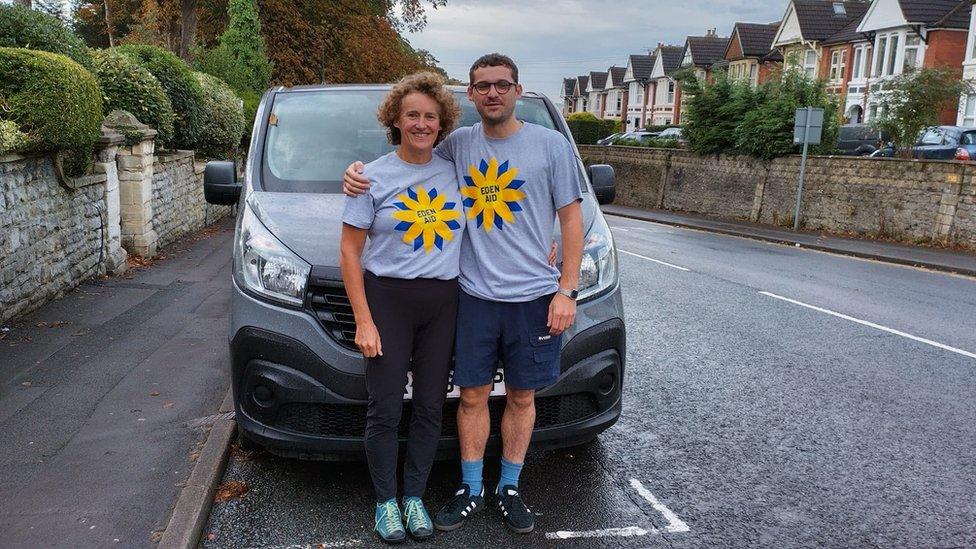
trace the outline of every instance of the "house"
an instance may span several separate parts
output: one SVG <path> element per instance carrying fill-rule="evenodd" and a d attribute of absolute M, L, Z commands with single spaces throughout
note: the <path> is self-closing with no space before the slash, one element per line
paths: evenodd
<path fill-rule="evenodd" d="M 808 78 L 815 79 L 823 77 L 819 70 L 823 56 L 823 41 L 835 35 L 854 20 L 860 20 L 868 9 L 870 3 L 853 0 L 790 0 L 785 13 L 773 41 L 773 47 L 778 48 L 784 57 L 784 66 L 787 70 L 794 69 L 802 71 Z"/>
<path fill-rule="evenodd" d="M 630 55 L 624 77 L 624 82 L 628 90 L 626 107 L 624 115 L 625 124 L 623 129 L 630 131 L 641 129 L 647 125 L 648 115 L 648 102 L 653 94 L 653 84 L 650 83 L 649 79 L 655 60 L 654 54 L 639 54 L 637 55 Z"/>
<path fill-rule="evenodd" d="M 964 93 L 961 98 L 957 118 L 957 125 L 966 126 L 976 126 L 976 10 L 972 10 L 970 17 L 965 53 L 965 58 L 963 64 L 963 79 L 967 80 L 973 87 L 972 92 Z"/>
<path fill-rule="evenodd" d="M 560 96 L 562 100 L 562 114 L 565 117 L 574 112 L 576 101 L 576 96 L 573 95 L 575 90 L 576 78 L 564 78 L 560 92 Z"/>
<path fill-rule="evenodd" d="M 730 38 L 718 36 L 715 29 L 708 29 L 706 36 L 688 36 L 685 42 L 681 64 L 681 68 L 691 68 L 697 78 L 701 81 L 712 81 L 711 71 L 714 64 L 724 59 L 724 54 Z"/>
<path fill-rule="evenodd" d="M 880 96 L 884 91 L 884 81 L 913 68 L 931 68 L 940 67 L 958 71 L 961 77 L 971 19 L 972 3 L 968 0 L 873 0 L 856 31 L 868 35 L 873 51 L 871 58 L 865 120 L 870 122 L 878 113 Z M 940 123 L 953 125 L 957 120 L 957 108 L 953 107 L 940 114 Z"/>
<path fill-rule="evenodd" d="M 589 83 L 586 89 L 588 97 L 588 104 L 587 111 L 593 114 L 598 118 L 602 118 L 604 110 L 605 95 L 604 90 L 606 84 L 608 73 L 604 72 L 589 72 Z"/>
<path fill-rule="evenodd" d="M 627 95 L 627 87 L 624 82 L 624 78 L 626 73 L 626 67 L 621 67 L 611 66 L 607 72 L 607 81 L 605 87 L 605 104 L 602 119 L 622 120 L 626 109 Z"/>
<path fill-rule="evenodd" d="M 736 22 L 733 29 L 724 53 L 724 58 L 728 63 L 727 73 L 732 80 L 749 82 L 753 87 L 765 82 L 781 67 L 783 58 L 779 50 L 773 47 L 773 41 L 780 26 L 780 22 L 766 24 L 758 23 Z"/>
<path fill-rule="evenodd" d="M 678 124 L 680 120 L 680 90 L 673 76 L 679 69 L 684 53 L 684 46 L 673 46 L 660 44 L 654 52 L 655 62 L 649 79 L 654 83 L 655 91 L 649 125 L 663 125 Z"/>
<path fill-rule="evenodd" d="M 867 35 L 857 31 L 862 19 L 853 19 L 834 35 L 824 40 L 822 44 L 823 52 L 818 72 L 825 81 L 826 91 L 830 94 L 840 97 L 841 115 L 844 122 L 855 124 L 864 123 L 865 102 L 870 79 L 869 75 L 872 47 Z"/>
<path fill-rule="evenodd" d="M 574 108 L 574 112 L 587 112 L 589 105 L 589 98 L 587 90 L 589 83 L 589 75 L 581 75 L 576 77 L 576 81 L 573 94 L 576 99 L 576 103 Z"/>

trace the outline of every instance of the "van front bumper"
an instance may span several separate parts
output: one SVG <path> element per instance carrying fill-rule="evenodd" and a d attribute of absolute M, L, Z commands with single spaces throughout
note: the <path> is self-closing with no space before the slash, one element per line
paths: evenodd
<path fill-rule="evenodd" d="M 362 358 L 339 345 L 307 312 L 279 307 L 248 296 L 235 285 L 231 332 L 232 382 L 237 423 L 243 434 L 275 454 L 306 459 L 362 459 L 367 399 Z M 619 287 L 612 292 L 579 305 L 576 326 L 565 336 L 561 356 L 561 376 L 555 384 L 536 393 L 537 420 L 532 439 L 532 449 L 572 446 L 591 440 L 618 420 L 621 409 L 621 388 L 624 376 L 625 335 Z M 458 445 L 456 422 L 457 399 L 449 399 L 445 405 L 438 457 L 456 456 Z M 497 452 L 501 445 L 499 426 L 506 399 L 499 397 L 489 400 L 491 423 L 488 452 Z M 410 402 L 405 400 L 399 438 L 404 442 L 409 425 Z"/>

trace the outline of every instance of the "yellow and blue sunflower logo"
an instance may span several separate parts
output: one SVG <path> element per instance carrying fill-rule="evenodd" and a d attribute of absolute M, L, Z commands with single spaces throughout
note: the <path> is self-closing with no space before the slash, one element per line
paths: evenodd
<path fill-rule="evenodd" d="M 446 196 L 438 194 L 437 190 L 432 188 L 429 193 L 419 184 L 416 189 L 408 188 L 405 194 L 398 195 L 398 201 L 393 204 L 398 210 L 393 212 L 392 217 L 400 222 L 395 226 L 395 230 L 404 232 L 402 240 L 416 251 L 422 247 L 426 253 L 430 253 L 434 247 L 443 251 L 444 242 L 453 240 L 453 231 L 460 229 L 462 225 L 456 220 L 462 215 L 456 208 L 456 202 L 446 202 Z"/>
<path fill-rule="evenodd" d="M 468 219 L 476 219 L 478 227 L 483 227 L 486 232 L 490 232 L 494 226 L 502 230 L 505 223 L 515 223 L 515 212 L 523 211 L 519 203 L 527 195 L 519 189 L 526 181 L 515 179 L 519 171 L 506 161 L 500 165 L 493 156 L 487 163 L 483 158 L 478 167 L 469 164 L 468 171 L 469 175 L 464 177 L 466 185 L 461 188 L 461 193 L 465 197 L 463 203 L 468 210 Z"/>

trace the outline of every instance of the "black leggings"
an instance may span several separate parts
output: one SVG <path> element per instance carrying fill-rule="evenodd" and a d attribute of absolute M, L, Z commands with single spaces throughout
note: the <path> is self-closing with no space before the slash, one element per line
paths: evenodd
<path fill-rule="evenodd" d="M 404 496 L 422 497 L 440 436 L 442 416 L 455 334 L 458 297 L 458 279 L 401 279 L 376 276 L 367 271 L 365 275 L 365 291 L 371 314 L 378 330 L 383 355 L 366 359 L 366 383 L 368 394 L 368 407 L 365 434 L 366 453 L 378 503 L 396 497 L 396 473 L 398 453 L 398 427 L 400 422 L 408 369 L 413 376 L 410 425 L 404 470 Z"/>

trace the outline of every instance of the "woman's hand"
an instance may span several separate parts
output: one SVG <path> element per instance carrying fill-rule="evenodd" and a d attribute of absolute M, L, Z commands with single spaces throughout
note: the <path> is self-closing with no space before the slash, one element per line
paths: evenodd
<path fill-rule="evenodd" d="M 362 324 L 357 324 L 355 339 L 355 343 L 366 358 L 371 358 L 377 356 L 382 356 L 382 348 L 379 333 L 374 323 L 364 323 Z"/>

